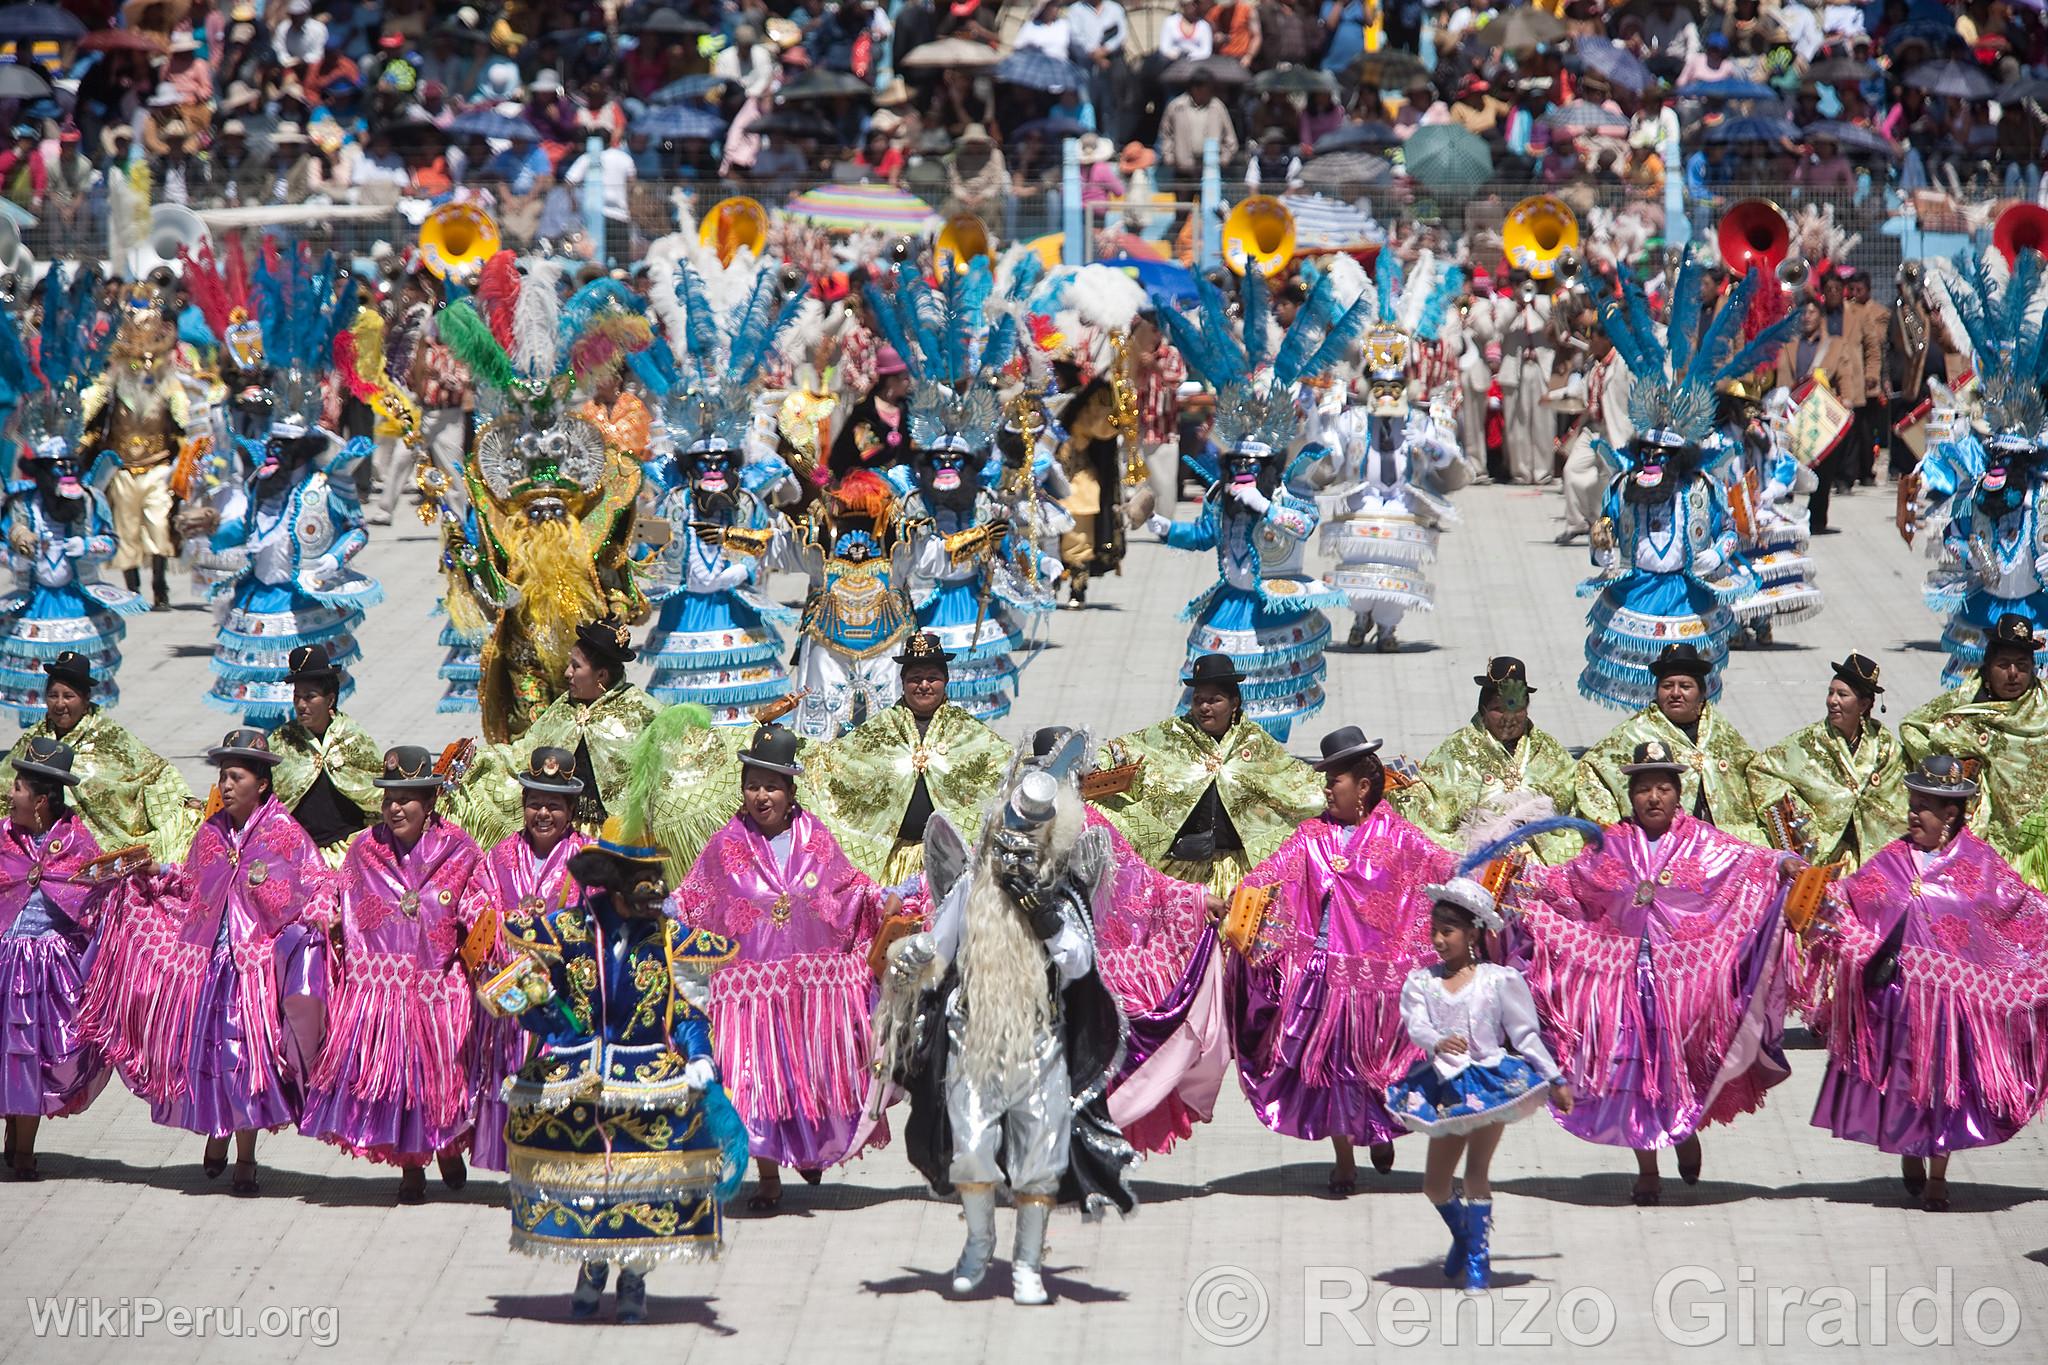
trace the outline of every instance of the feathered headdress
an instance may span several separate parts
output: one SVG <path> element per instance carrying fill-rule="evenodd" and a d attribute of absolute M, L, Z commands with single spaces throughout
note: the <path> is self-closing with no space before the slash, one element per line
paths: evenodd
<path fill-rule="evenodd" d="M 250 291 L 262 332 L 262 354 L 275 373 L 277 426 L 292 425 L 307 433 L 319 426 L 323 378 L 334 361 L 334 339 L 351 324 L 358 306 L 356 290 L 351 284 L 336 288 L 341 272 L 331 251 L 316 261 L 306 245 L 285 246 L 276 237 L 265 237 Z"/>
<path fill-rule="evenodd" d="M 909 412 L 910 440 L 919 449 L 984 450 L 993 443 L 1001 415 L 995 387 L 1020 350 L 1029 298 L 1043 277 L 1043 264 L 1029 250 L 1012 248 L 998 269 L 986 256 L 943 262 L 935 279 L 927 279 L 914 259 L 904 256 L 892 266 L 893 289 L 885 290 L 873 279 L 864 288 L 864 297 L 883 337 L 900 354 L 915 382 Z"/>
<path fill-rule="evenodd" d="M 1195 375 L 1214 388 L 1217 398 L 1213 438 L 1221 450 L 1268 454 L 1283 451 L 1292 441 L 1298 415 L 1293 386 L 1302 381 L 1318 378 L 1337 365 L 1379 312 L 1379 297 L 1371 291 L 1362 292 L 1350 306 L 1340 309 L 1336 301 L 1337 277 L 1329 274 L 1320 278 L 1276 348 L 1271 346 L 1269 283 L 1258 270 L 1248 270 L 1239 283 L 1242 331 L 1234 330 L 1224 295 L 1212 280 L 1199 276 L 1194 310 L 1162 309 L 1174 342 Z"/>
<path fill-rule="evenodd" d="M 651 284 L 649 307 L 665 338 L 674 369 L 669 385 L 669 425 L 687 449 L 739 449 L 752 419 L 753 390 L 762 369 L 811 308 L 808 281 L 779 262 L 742 248 L 726 263 L 679 232 L 652 243 L 646 256 Z"/>
<path fill-rule="evenodd" d="M 210 240 L 202 239 L 197 251 L 182 249 L 183 277 L 193 302 L 200 311 L 211 334 L 233 367 L 245 375 L 254 375 L 265 369 L 264 337 L 239 233 L 225 236 L 225 261 L 216 256 Z"/>
<path fill-rule="evenodd" d="M 1762 330 L 1746 344 L 1738 345 L 1754 292 L 1777 283 L 1754 268 L 1730 291 L 1704 332 L 1698 327 L 1704 301 L 1705 269 L 1688 250 L 1672 291 L 1669 325 L 1661 338 L 1639 285 L 1624 279 L 1619 296 L 1608 296 L 1601 305 L 1602 323 L 1633 379 L 1629 402 L 1629 416 L 1644 443 L 1664 447 L 1701 447 L 1714 431 L 1717 384 L 1770 362 L 1796 323 L 1790 316 Z"/>
<path fill-rule="evenodd" d="M 24 400 L 23 433 L 26 444 L 40 451 L 56 440 L 72 446 L 80 439 L 86 415 L 81 397 L 103 371 L 115 329 L 111 320 L 102 318 L 98 302 L 102 282 L 97 269 L 80 266 L 67 287 L 63 269 L 53 265 L 45 274 L 41 287 L 42 316 L 36 349 L 31 353 L 10 310 L 5 328 L 0 328 L 0 372 L 22 395 L 35 395 L 33 401 Z"/>
<path fill-rule="evenodd" d="M 2048 271 L 2039 252 L 2022 249 L 2010 269 L 1995 248 L 1976 258 L 1964 257 L 1951 271 L 1935 275 L 1951 301 L 1973 352 L 1980 406 L 1974 425 L 1982 436 L 2032 440 L 2043 432 L 2044 412 L 2040 389 L 2048 357 Z"/>

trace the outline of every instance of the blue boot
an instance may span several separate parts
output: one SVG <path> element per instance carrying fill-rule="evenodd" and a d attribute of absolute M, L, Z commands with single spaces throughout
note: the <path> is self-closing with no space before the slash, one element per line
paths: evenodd
<path fill-rule="evenodd" d="M 1490 1286 L 1490 1233 L 1492 1225 L 1492 1200 L 1473 1200 L 1467 1202 L 1465 1219 L 1467 1258 L 1465 1268 L 1465 1288 L 1468 1293 L 1484 1293 Z"/>
<path fill-rule="evenodd" d="M 1443 1272 L 1446 1279 L 1457 1280 L 1465 1274 L 1468 1256 L 1467 1237 L 1467 1208 L 1455 1194 L 1447 1202 L 1433 1206 L 1452 1233 L 1451 1247 L 1443 1263 Z"/>

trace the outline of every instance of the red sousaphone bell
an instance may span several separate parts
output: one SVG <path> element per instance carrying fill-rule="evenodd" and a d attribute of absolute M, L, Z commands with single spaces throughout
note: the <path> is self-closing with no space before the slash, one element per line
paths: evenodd
<path fill-rule="evenodd" d="M 2048 258 L 2048 209 L 2030 202 L 2012 205 L 1999 215 L 1994 226 L 1993 243 L 2010 268 L 2016 265 L 2020 250 L 2031 250 Z"/>
<path fill-rule="evenodd" d="M 1739 202 L 1728 210 L 1717 231 L 1717 242 L 1725 266 L 1739 278 L 1755 267 L 1770 277 L 1789 254 L 1791 243 L 1789 222 L 1781 210 L 1767 199 L 1750 199 Z"/>

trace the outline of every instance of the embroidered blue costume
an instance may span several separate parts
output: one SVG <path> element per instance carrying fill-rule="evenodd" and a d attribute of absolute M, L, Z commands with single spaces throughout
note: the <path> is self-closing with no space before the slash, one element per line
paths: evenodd
<path fill-rule="evenodd" d="M 1691 643 L 1709 663 L 1708 700 L 1719 696 L 1721 669 L 1735 625 L 1733 606 L 1756 592 L 1757 578 L 1740 555 L 1717 465 L 1730 453 L 1725 446 L 1709 447 L 1714 428 L 1716 383 L 1749 372 L 1772 358 L 1794 321 L 1787 317 L 1729 355 L 1754 290 L 1778 286 L 1754 270 L 1735 287 L 1702 335 L 1698 327 L 1702 298 L 1701 268 L 1689 256 L 1673 289 L 1668 352 L 1649 317 L 1640 289 L 1627 282 L 1623 299 L 1603 303 L 1602 320 L 1633 379 L 1628 403 L 1636 434 L 1622 453 L 1595 437 L 1595 449 L 1613 473 L 1603 499 L 1603 516 L 1592 537 L 1592 557 L 1600 573 L 1580 585 L 1579 596 L 1593 596 L 1580 690 L 1584 696 L 1618 708 L 1636 709 L 1650 704 L 1656 687 L 1649 665 L 1668 644 Z"/>

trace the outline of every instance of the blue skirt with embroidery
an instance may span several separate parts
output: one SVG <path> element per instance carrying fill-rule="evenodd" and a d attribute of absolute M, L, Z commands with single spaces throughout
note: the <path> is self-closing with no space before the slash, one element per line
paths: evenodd
<path fill-rule="evenodd" d="M 1449 1077 L 1442 1076 L 1428 1058 L 1419 1061 L 1402 1079 L 1385 1090 L 1387 1111 L 1408 1129 L 1433 1137 L 1456 1136 L 1487 1126 L 1517 1121 L 1545 1105 L 1549 1086 L 1527 1060 L 1507 1054 L 1494 1063 L 1468 1065 Z"/>
<path fill-rule="evenodd" d="M 778 607 L 765 612 L 735 590 L 701 593 L 678 592 L 664 601 L 643 653 L 655 667 L 648 691 L 664 704 L 697 703 L 712 711 L 714 725 L 752 726 L 754 709 L 782 699 L 790 685 L 783 638 L 776 625 L 794 621 L 794 613 Z"/>

